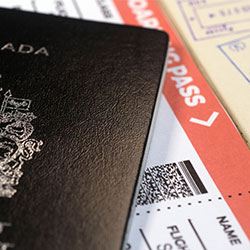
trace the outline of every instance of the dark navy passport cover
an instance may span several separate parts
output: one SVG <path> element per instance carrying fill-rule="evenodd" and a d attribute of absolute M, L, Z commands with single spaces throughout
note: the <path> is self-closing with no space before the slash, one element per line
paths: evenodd
<path fill-rule="evenodd" d="M 162 32 L 134 27 L 100 23 L 0 9 L 0 106 L 0 244 L 8 249 L 29 250 L 95 250 L 116 250 L 121 248 L 133 203 L 133 196 L 136 192 L 136 182 L 142 171 L 144 153 L 149 149 L 146 143 L 151 132 L 150 128 L 153 118 L 166 58 L 168 36 Z"/>

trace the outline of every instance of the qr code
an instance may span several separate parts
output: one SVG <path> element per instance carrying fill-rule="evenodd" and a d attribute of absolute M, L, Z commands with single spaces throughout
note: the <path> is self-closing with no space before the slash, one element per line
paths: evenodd
<path fill-rule="evenodd" d="M 187 197 L 207 193 L 206 188 L 197 174 L 193 166 L 189 160 L 183 161 L 177 163 L 173 163 L 147 168 L 144 173 L 140 187 L 137 199 L 137 205 L 145 205 L 163 201 L 168 200 Z"/>

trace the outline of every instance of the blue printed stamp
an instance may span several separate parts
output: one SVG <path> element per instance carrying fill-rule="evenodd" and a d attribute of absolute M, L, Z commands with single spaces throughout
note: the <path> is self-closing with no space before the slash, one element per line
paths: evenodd
<path fill-rule="evenodd" d="M 190 32 L 194 40 L 201 40 L 218 37 L 226 35 L 235 34 L 250 31 L 250 0 L 177 0 L 179 7 L 184 18 L 186 22 Z"/>
<path fill-rule="evenodd" d="M 220 45 L 218 45 L 218 47 L 221 51 L 235 67 L 250 84 L 250 66 L 249 62 L 250 54 L 250 35 L 248 35 L 237 39 L 236 39 Z"/>

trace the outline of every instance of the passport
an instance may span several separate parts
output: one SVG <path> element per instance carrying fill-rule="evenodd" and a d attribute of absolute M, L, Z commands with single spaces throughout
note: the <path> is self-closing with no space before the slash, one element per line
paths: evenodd
<path fill-rule="evenodd" d="M 120 249 L 124 244 L 129 227 L 139 183 L 144 169 L 163 82 L 168 44 L 168 35 L 162 32 L 143 28 L 69 19 L 54 16 L 0 9 L 0 134 L 0 249 L 40 250 L 97 249 Z"/>

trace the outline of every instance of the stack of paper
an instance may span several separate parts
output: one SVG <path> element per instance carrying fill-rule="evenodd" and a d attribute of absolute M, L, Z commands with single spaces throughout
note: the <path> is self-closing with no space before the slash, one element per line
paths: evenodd
<path fill-rule="evenodd" d="M 213 89 L 232 118 L 249 147 L 250 145 L 250 117 L 249 113 L 250 107 L 250 68 L 249 64 L 250 50 L 250 0 L 241 1 L 229 0 L 175 0 L 169 1 L 165 0 L 161 0 L 162 5 L 171 19 L 177 30 L 187 45 L 193 57 L 204 74 Z"/>

